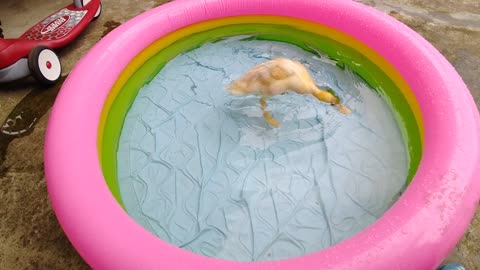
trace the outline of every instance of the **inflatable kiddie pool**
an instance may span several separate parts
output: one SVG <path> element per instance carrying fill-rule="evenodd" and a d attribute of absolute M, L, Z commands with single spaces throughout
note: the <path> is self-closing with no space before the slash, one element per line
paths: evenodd
<path fill-rule="evenodd" d="M 69 239 L 86 262 L 95 269 L 381 269 L 433 269 L 440 264 L 457 243 L 472 219 L 480 198 L 480 128 L 478 111 L 464 83 L 451 65 L 430 44 L 409 28 L 380 12 L 353 1 L 311 1 L 215 0 L 203 1 L 183 0 L 169 3 L 138 16 L 119 27 L 104 38 L 77 64 L 65 82 L 52 110 L 46 137 L 45 164 L 48 189 L 56 215 Z M 149 233 L 124 211 L 116 177 L 114 157 L 123 120 L 139 88 L 176 55 L 197 47 L 206 42 L 231 36 L 261 34 L 260 38 L 287 42 L 303 47 L 305 39 L 312 39 L 319 50 L 349 67 L 378 89 L 404 123 L 403 134 L 408 143 L 410 161 L 409 186 L 395 204 L 373 224 L 347 240 L 320 251 L 289 259 L 258 262 L 238 262 L 205 257 L 174 246 Z"/>

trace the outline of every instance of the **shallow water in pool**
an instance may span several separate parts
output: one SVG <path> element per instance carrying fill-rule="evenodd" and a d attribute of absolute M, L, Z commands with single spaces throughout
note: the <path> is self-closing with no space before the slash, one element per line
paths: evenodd
<path fill-rule="evenodd" d="M 118 179 L 122 197 L 127 211 L 137 222 L 161 239 L 196 253 L 211 257 L 242 261 L 276 260 L 304 255 L 326 248 L 354 235 L 374 222 L 393 204 L 405 186 L 408 164 L 406 149 L 399 129 L 386 102 L 360 78 L 348 70 L 337 67 L 335 62 L 325 57 L 319 57 L 288 44 L 266 41 L 239 41 L 237 37 L 215 42 L 181 55 L 170 61 L 152 81 L 141 89 L 125 120 L 118 151 Z M 321 103 L 313 97 L 290 93 L 269 99 L 268 109 L 281 123 L 280 129 L 270 127 L 262 116 L 258 97 L 252 96 L 239 97 L 228 94 L 224 85 L 239 77 L 254 65 L 282 55 L 306 64 L 318 86 L 331 88 L 353 112 L 350 116 L 342 115 L 331 106 Z"/>

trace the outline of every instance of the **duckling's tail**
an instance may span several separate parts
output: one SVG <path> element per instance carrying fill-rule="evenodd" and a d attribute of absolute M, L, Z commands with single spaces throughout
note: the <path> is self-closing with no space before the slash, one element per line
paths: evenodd
<path fill-rule="evenodd" d="M 234 81 L 228 85 L 227 88 L 229 92 L 230 93 L 234 95 L 242 95 L 246 93 L 245 89 L 240 84 L 238 81 Z"/>

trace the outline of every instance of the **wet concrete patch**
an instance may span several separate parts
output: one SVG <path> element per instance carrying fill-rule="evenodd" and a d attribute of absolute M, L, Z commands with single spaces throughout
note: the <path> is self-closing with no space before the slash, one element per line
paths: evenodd
<path fill-rule="evenodd" d="M 173 1 L 174 0 L 155 0 L 155 5 L 153 6 L 159 6 L 166 3 Z"/>
<path fill-rule="evenodd" d="M 104 37 L 116 28 L 121 25 L 121 23 L 113 20 L 112 20 L 105 22 L 103 26 L 106 28 L 103 32 L 101 37 L 103 38 Z"/>
<path fill-rule="evenodd" d="M 11 142 L 15 139 L 24 137 L 30 135 L 38 121 L 52 106 L 65 78 L 64 75 L 56 85 L 49 88 L 45 88 L 40 86 L 35 87 L 19 102 L 0 126 L 0 176 L 2 176 L 6 173 L 8 169 L 5 165 L 7 150 Z M 8 85 L 3 87 L 8 89 Z"/>

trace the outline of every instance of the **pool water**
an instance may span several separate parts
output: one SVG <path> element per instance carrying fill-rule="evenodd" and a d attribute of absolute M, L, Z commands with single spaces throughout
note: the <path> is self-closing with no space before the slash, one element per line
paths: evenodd
<path fill-rule="evenodd" d="M 142 88 L 127 115 L 120 139 L 117 158 L 120 192 L 127 212 L 142 226 L 163 240 L 196 253 L 211 257 L 241 261 L 259 261 L 283 259 L 304 255 L 324 249 L 352 236 L 373 223 L 393 204 L 405 187 L 408 170 L 408 157 L 400 130 L 387 103 L 357 75 L 326 57 L 318 57 L 295 46 L 284 43 L 256 40 L 243 40 L 237 37 L 208 44 L 178 56 L 167 64 L 156 77 Z M 333 107 L 320 102 L 312 96 L 290 93 L 269 99 L 267 108 L 281 124 L 280 128 L 273 128 L 264 120 L 257 96 L 231 96 L 225 86 L 255 65 L 276 57 L 287 57 L 304 63 L 319 86 L 332 89 L 354 113 L 347 116 L 341 114 Z"/>

